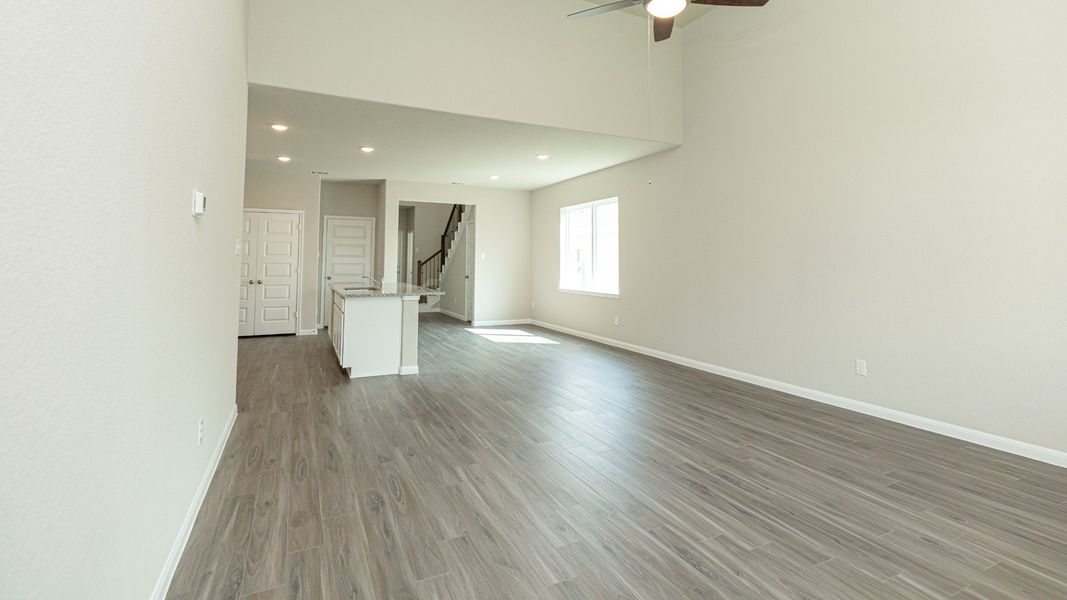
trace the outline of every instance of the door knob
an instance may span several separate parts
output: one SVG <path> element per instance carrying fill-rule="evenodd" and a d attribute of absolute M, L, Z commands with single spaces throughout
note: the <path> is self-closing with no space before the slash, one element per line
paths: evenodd
<path fill-rule="evenodd" d="M 262 280 L 256 280 L 258 281 L 255 283 L 260 284 L 264 283 L 262 281 Z"/>
<path fill-rule="evenodd" d="M 249 280 L 249 282 L 248 282 L 250 285 L 255 284 L 255 281 L 253 280 Z"/>
<path fill-rule="evenodd" d="M 331 276 L 327 276 L 326 278 L 328 281 L 333 279 L 332 278 Z"/>

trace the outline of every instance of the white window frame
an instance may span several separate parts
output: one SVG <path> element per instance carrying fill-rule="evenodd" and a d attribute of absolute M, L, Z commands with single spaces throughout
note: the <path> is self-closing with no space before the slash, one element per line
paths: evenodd
<path fill-rule="evenodd" d="M 594 281 L 596 276 L 595 271 L 597 263 L 597 255 L 596 207 L 602 205 L 613 203 L 620 206 L 620 201 L 618 197 L 610 197 L 599 200 L 578 204 L 560 207 L 561 236 L 560 245 L 570 244 L 569 223 L 565 216 L 568 211 L 582 209 L 588 207 L 593 208 L 591 222 L 592 232 L 591 267 L 594 271 Z M 622 285 L 621 276 L 621 264 L 615 266 L 619 271 L 619 284 L 617 293 L 609 293 L 563 287 L 562 281 L 564 269 L 564 253 L 561 248 L 557 279 L 559 292 L 619 299 Z M 621 211 L 620 214 L 620 230 L 619 234 L 620 254 L 619 263 L 621 263 Z"/>

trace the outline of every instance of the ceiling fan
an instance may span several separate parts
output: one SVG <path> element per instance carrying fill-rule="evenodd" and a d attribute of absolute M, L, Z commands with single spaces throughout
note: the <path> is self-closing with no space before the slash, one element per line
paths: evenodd
<path fill-rule="evenodd" d="M 668 39 L 671 35 L 673 29 L 675 17 L 684 10 L 689 3 L 705 5 L 753 7 L 764 6 L 770 0 L 620 0 L 567 15 L 573 19 L 583 18 L 643 4 L 645 9 L 654 18 L 653 33 L 656 42 Z"/>

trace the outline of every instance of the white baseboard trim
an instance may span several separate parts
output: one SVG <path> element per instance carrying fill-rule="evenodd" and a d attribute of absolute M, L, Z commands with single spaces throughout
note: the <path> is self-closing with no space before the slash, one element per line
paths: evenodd
<path fill-rule="evenodd" d="M 902 424 L 1039 461 L 1067 468 L 1067 452 L 1060 451 L 892 409 L 728 368 L 601 336 L 538 320 L 529 320 L 530 324 L 615 347 L 657 358 L 681 365 L 838 407 Z"/>
<path fill-rule="evenodd" d="M 224 426 L 222 434 L 204 473 L 171 550 L 151 596 L 152 600 L 164 600 L 181 557 L 187 543 L 197 516 L 222 456 L 236 419 L 238 411 L 235 404 Z"/>
<path fill-rule="evenodd" d="M 419 312 L 420 314 L 429 313 L 438 313 L 442 310 L 438 307 L 422 308 L 427 305 L 420 305 Z"/>
<path fill-rule="evenodd" d="M 452 318 L 465 322 L 467 321 L 466 317 L 463 315 L 449 311 L 445 309 L 441 308 L 439 312 Z"/>
<path fill-rule="evenodd" d="M 401 366 L 398 372 L 398 374 L 402 376 L 407 375 L 417 375 L 419 372 L 419 368 L 416 364 L 416 366 Z"/>
<path fill-rule="evenodd" d="M 319 331 L 318 329 L 303 329 L 298 331 L 296 335 L 301 336 L 317 335 Z"/>
<path fill-rule="evenodd" d="M 480 321 L 475 321 L 472 325 L 477 327 L 492 326 L 515 325 L 528 325 L 533 322 L 529 319 L 513 319 L 511 320 L 502 320 Z"/>

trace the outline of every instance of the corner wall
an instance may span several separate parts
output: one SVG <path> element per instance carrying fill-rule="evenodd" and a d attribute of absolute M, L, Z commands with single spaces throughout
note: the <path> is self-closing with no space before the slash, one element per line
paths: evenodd
<path fill-rule="evenodd" d="M 1066 453 L 1067 321 L 1067 173 L 1062 163 L 1067 153 L 1067 58 L 1061 36 L 1067 4 L 1051 0 L 1027 2 L 1027 9 L 1005 2 L 959 6 L 911 0 L 879 4 L 829 0 L 816 3 L 773 2 L 758 10 L 715 10 L 687 27 L 685 42 L 685 147 L 556 185 L 532 193 L 534 319 Z M 620 196 L 622 297 L 614 300 L 558 292 L 559 206 Z M 869 376 L 854 375 L 854 359 L 868 360 Z"/>
<path fill-rule="evenodd" d="M 196 494 L 235 407 L 237 281 L 239 260 L 234 251 L 241 224 L 247 96 L 245 72 L 245 2 L 230 0 L 115 0 L 107 2 L 0 2 L 0 70 L 3 74 L 0 130 L 9 148 L 0 154 L 0 191 L 10 206 L 0 223 L 0 248 L 7 265 L 0 272 L 0 306 L 4 306 L 0 435 L 0 596 L 24 599 L 78 598 L 85 599 L 149 598 L 167 562 Z M 196 220 L 190 215 L 193 188 L 208 194 L 207 214 Z M 204 419 L 204 441 L 198 445 L 197 426 Z"/>

